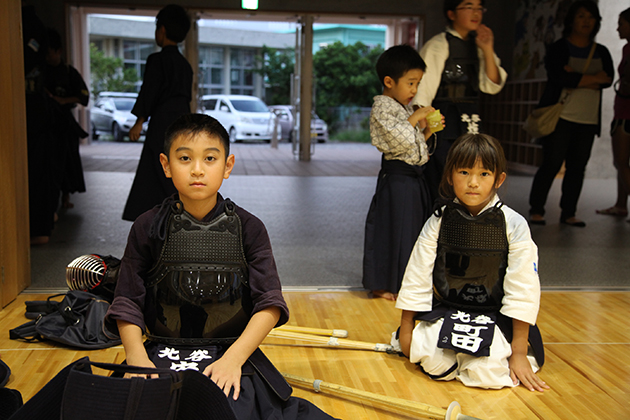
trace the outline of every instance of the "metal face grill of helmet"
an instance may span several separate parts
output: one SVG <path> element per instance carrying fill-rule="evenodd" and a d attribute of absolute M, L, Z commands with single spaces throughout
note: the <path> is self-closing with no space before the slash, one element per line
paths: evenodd
<path fill-rule="evenodd" d="M 99 285 L 104 278 L 107 270 L 107 266 L 104 260 L 96 255 L 88 254 L 79 257 L 70 262 L 66 268 L 66 282 L 70 290 L 79 290 L 88 291 Z"/>

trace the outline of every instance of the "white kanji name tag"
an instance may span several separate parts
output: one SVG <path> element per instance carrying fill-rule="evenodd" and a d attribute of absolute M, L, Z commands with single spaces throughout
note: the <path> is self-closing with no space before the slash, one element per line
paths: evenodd
<path fill-rule="evenodd" d="M 489 356 L 490 352 L 490 346 L 493 339 L 496 321 L 496 316 L 492 314 L 484 314 L 461 311 L 462 310 L 449 310 L 444 318 L 444 322 L 441 328 L 438 343 L 438 347 L 472 355 L 479 357 Z"/>

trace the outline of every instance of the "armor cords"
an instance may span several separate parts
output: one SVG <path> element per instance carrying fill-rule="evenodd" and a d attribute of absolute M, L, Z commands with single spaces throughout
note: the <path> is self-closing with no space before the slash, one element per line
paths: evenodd
<path fill-rule="evenodd" d="M 476 216 L 471 216 L 463 207 L 451 202 L 444 208 L 438 242 L 437 256 L 433 274 L 434 296 L 434 309 L 439 302 L 450 307 L 480 312 L 495 311 L 501 308 L 503 295 L 503 282 L 507 266 L 508 245 L 504 215 L 501 209 L 502 202 Z"/>
<path fill-rule="evenodd" d="M 148 274 L 145 319 L 151 340 L 184 343 L 190 341 L 211 343 L 212 339 L 238 337 L 246 326 L 251 314 L 251 304 L 248 291 L 242 289 L 247 286 L 247 265 L 243 249 L 241 222 L 231 201 L 225 200 L 225 210 L 209 223 L 200 222 L 184 211 L 181 202 L 175 202 L 169 217 L 167 235 L 158 261 Z"/>

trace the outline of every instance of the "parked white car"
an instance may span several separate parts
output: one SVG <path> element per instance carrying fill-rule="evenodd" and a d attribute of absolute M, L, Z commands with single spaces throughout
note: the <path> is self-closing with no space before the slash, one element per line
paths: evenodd
<path fill-rule="evenodd" d="M 136 121 L 137 117 L 131 113 L 131 111 L 137 99 L 137 93 L 119 92 L 101 92 L 90 112 L 91 126 L 93 139 L 97 139 L 99 133 L 104 132 L 111 133 L 115 141 L 123 141 L 124 137 L 128 135 L 129 131 Z M 142 134 L 145 134 L 148 126 L 148 122 L 144 122 Z"/>
<path fill-rule="evenodd" d="M 202 96 L 201 112 L 213 117 L 219 121 L 229 133 L 230 142 L 250 140 L 259 140 L 270 141 L 272 137 L 275 116 L 261 99 L 253 96 L 241 95 L 231 95 L 214 94 Z"/>

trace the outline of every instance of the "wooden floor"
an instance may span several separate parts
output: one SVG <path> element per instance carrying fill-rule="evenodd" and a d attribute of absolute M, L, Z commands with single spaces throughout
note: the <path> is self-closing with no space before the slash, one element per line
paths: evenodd
<path fill-rule="evenodd" d="M 324 348 L 282 339 L 267 339 L 262 348 L 280 371 L 394 397 L 417 401 L 444 409 L 454 400 L 460 403 L 464 414 L 484 419 L 580 419 L 630 419 L 627 403 L 630 399 L 630 292 L 565 292 L 545 291 L 538 320 L 546 346 L 546 362 L 540 374 L 552 389 L 544 393 L 534 393 L 523 388 L 492 390 L 468 388 L 457 382 L 435 382 L 424 376 L 415 366 L 400 356 L 369 351 Z M 391 332 L 396 328 L 400 315 L 391 302 L 369 299 L 362 292 L 284 292 L 291 312 L 291 325 L 325 328 L 339 328 L 348 330 L 350 340 L 387 343 Z M 124 358 L 122 347 L 86 352 L 56 347 L 49 343 L 25 343 L 8 339 L 8 330 L 24 322 L 24 300 L 45 299 L 45 295 L 21 294 L 15 301 L 0 312 L 0 357 L 12 368 L 12 375 L 7 387 L 19 390 L 26 401 L 62 368 L 78 358 L 88 355 L 92 360 L 106 362 L 121 362 Z M 412 418 L 401 414 L 373 408 L 369 403 L 358 403 L 295 387 L 294 395 L 308 399 L 335 417 L 350 420 L 363 419 L 388 420 Z"/>

